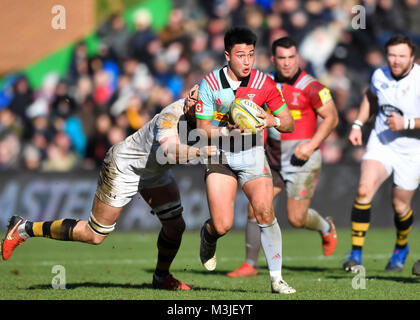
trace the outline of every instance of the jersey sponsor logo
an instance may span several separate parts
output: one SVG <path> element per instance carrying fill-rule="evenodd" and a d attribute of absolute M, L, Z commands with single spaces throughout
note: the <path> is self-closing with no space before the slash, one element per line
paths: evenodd
<path fill-rule="evenodd" d="M 301 110 L 292 109 L 288 110 L 290 111 L 291 115 L 295 121 L 296 120 L 301 119 Z"/>
<path fill-rule="evenodd" d="M 228 115 L 227 113 L 223 113 L 216 111 L 214 113 L 214 119 L 220 122 L 227 122 L 228 120 Z"/>
<path fill-rule="evenodd" d="M 403 112 L 398 108 L 392 105 L 386 104 L 384 105 L 380 105 L 380 110 L 386 117 L 390 117 L 391 116 L 391 112 L 395 113 L 399 115 L 403 116 Z"/>
<path fill-rule="evenodd" d="M 221 98 L 219 98 L 215 100 L 215 104 L 218 106 L 223 106 L 223 104 L 221 100 L 219 99 Z"/>
<path fill-rule="evenodd" d="M 331 94 L 328 88 L 324 88 L 318 92 L 318 94 L 321 100 L 322 104 L 325 104 L 332 99 Z"/>
<path fill-rule="evenodd" d="M 169 129 L 173 127 L 171 126 L 173 126 L 171 122 L 167 120 L 165 120 L 164 122 L 163 120 L 161 127 L 164 128 Z"/>
<path fill-rule="evenodd" d="M 196 102 L 196 107 L 195 109 L 196 113 L 203 113 L 203 102 L 200 100 L 198 100 L 197 104 Z"/>

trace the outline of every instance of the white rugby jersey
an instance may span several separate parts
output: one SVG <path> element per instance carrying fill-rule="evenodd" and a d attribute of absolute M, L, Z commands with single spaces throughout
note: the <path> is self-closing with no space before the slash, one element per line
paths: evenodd
<path fill-rule="evenodd" d="M 413 68 L 404 78 L 397 80 L 393 78 L 389 67 L 385 66 L 377 69 L 373 74 L 371 80 L 370 91 L 377 96 L 379 108 L 372 133 L 377 135 L 381 143 L 385 144 L 397 152 L 411 154 L 413 153 L 420 154 L 420 130 L 411 130 L 391 131 L 388 126 L 387 119 L 391 111 L 402 116 L 410 118 L 420 118 L 420 65 L 414 64 Z"/>
<path fill-rule="evenodd" d="M 121 142 L 118 150 L 120 158 L 125 158 L 125 164 L 119 164 L 122 166 L 126 165 L 131 167 L 132 170 L 139 173 L 145 170 L 150 173 L 155 173 L 164 172 L 175 165 L 166 162 L 166 158 L 160 145 L 160 141 L 166 137 L 178 135 L 180 139 L 181 143 L 188 144 L 188 133 L 191 128 L 188 127 L 186 116 L 184 114 L 184 99 L 179 99 L 166 107 L 158 114 L 141 128 Z"/>

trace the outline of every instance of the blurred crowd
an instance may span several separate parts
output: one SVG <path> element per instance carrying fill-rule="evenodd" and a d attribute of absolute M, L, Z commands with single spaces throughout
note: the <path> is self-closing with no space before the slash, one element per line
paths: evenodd
<path fill-rule="evenodd" d="M 8 94 L 2 93 L 10 99 L 0 109 L 0 170 L 19 169 L 46 171 L 63 171 L 98 168 L 108 148 L 140 128 L 166 105 L 181 97 L 208 72 L 225 64 L 223 39 L 225 31 L 232 25 L 248 25 L 258 36 L 255 67 L 266 72 L 271 72 L 270 51 L 272 41 L 287 34 L 297 41 L 304 68 L 331 89 L 339 112 L 340 124 L 321 147 L 324 163 L 359 162 L 364 148 L 350 146 L 346 138 L 351 124 L 355 119 L 362 96 L 368 85 L 373 70 L 385 64 L 383 45 L 390 35 L 397 32 L 407 34 L 420 44 L 420 13 L 419 0 L 366 0 L 361 2 L 354 0 L 174 0 L 167 24 L 161 31 L 151 29 L 152 14 L 144 8 L 135 13 L 135 32 L 130 31 L 120 13 L 116 13 L 98 27 L 96 33 L 100 40 L 100 49 L 96 55 L 89 57 L 85 42 L 76 43 L 72 60 L 65 78 L 50 73 L 45 78 L 41 89 L 35 91 L 23 74 L 12 75 Z M 370 126 L 365 126 L 365 139 Z"/>

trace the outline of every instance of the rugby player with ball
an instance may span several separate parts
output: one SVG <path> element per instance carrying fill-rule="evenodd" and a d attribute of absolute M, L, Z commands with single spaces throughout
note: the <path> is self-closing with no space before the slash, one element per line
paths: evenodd
<path fill-rule="evenodd" d="M 262 132 L 264 128 L 273 127 L 282 132 L 291 132 L 294 128 L 294 122 L 279 87 L 267 74 L 253 68 L 255 57 L 255 46 L 257 38 L 253 32 L 246 28 L 236 27 L 229 30 L 225 35 L 225 57 L 228 65 L 207 74 L 200 84 L 196 110 L 197 128 L 210 139 L 211 143 L 218 146 L 221 155 L 218 163 L 208 163 L 205 176 L 210 217 L 204 224 L 201 230 L 200 258 L 205 268 L 210 271 L 216 269 L 216 249 L 217 239 L 224 235 L 232 228 L 234 216 L 234 206 L 238 182 L 253 208 L 261 233 L 261 244 L 268 262 L 272 292 L 276 293 L 289 294 L 297 291 L 282 279 L 282 240 L 281 231 L 273 212 L 273 184 L 270 169 L 265 156 Z M 258 116 L 260 123 L 254 126 L 259 129 L 257 134 L 244 132 L 239 134 L 231 122 L 229 115 L 232 106 L 234 111 L 236 102 L 243 108 L 255 104 L 261 107 L 265 104 L 272 114 L 266 112 L 261 108 Z M 253 103 L 238 100 L 232 105 L 233 101 L 238 98 L 249 100 Z"/>

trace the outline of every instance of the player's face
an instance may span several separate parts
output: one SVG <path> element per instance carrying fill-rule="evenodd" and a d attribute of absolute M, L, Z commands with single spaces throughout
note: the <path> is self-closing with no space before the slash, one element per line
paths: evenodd
<path fill-rule="evenodd" d="M 271 57 L 271 60 L 276 69 L 284 78 L 288 79 L 293 77 L 297 72 L 299 68 L 299 57 L 295 47 L 286 48 L 277 46 L 275 50 L 275 55 Z"/>
<path fill-rule="evenodd" d="M 248 76 L 251 72 L 254 62 L 255 58 L 255 50 L 254 45 L 240 44 L 235 44 L 230 52 L 225 51 L 225 57 L 228 62 L 228 73 L 232 80 L 239 81 Z"/>
<path fill-rule="evenodd" d="M 411 55 L 411 51 L 410 47 L 406 44 L 396 44 L 398 45 L 389 46 L 387 49 L 387 58 L 388 64 L 394 77 L 402 77 L 406 75 L 411 70 L 414 60 L 414 56 Z"/>

